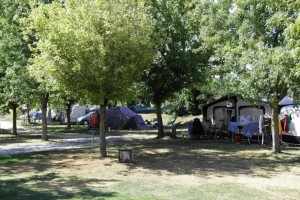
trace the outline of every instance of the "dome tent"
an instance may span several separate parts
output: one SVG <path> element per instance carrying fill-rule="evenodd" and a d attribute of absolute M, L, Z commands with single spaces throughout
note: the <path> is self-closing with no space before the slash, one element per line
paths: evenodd
<path fill-rule="evenodd" d="M 106 126 L 111 128 L 112 129 L 124 129 L 143 130 L 148 130 L 149 128 L 145 123 L 142 117 L 131 110 L 129 108 L 121 106 L 119 106 L 107 110 L 106 113 Z"/>

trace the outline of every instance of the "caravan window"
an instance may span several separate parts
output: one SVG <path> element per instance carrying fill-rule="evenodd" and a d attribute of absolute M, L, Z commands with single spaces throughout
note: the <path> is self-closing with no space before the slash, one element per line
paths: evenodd
<path fill-rule="evenodd" d="M 240 107 L 239 110 L 239 116 L 249 116 L 251 117 L 251 121 L 254 122 L 258 122 L 259 120 L 260 115 L 263 115 L 264 113 L 264 109 L 255 107 Z"/>

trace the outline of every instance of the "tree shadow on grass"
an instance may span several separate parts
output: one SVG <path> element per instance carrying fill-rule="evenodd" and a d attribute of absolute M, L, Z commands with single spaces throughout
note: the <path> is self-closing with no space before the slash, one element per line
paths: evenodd
<path fill-rule="evenodd" d="M 172 139 L 168 140 L 162 139 L 147 139 L 137 140 L 130 140 L 112 143 L 108 147 L 108 154 L 115 158 L 109 157 L 110 161 L 105 162 L 105 166 L 111 166 L 118 161 L 118 148 L 128 148 L 133 150 L 134 163 L 125 164 L 129 169 L 122 174 L 130 174 L 132 170 L 143 168 L 157 174 L 168 173 L 181 175 L 186 174 L 191 174 L 208 177 L 213 174 L 220 176 L 230 175 L 232 176 L 243 175 L 269 177 L 285 172 L 291 171 L 291 168 L 300 164 L 300 151 L 287 149 L 283 149 L 285 154 L 272 155 L 270 149 L 256 144 L 233 144 L 227 141 L 212 141 L 208 140 L 194 141 L 183 139 Z M 81 160 L 91 155 L 90 149 L 75 149 L 68 150 L 10 156 L 0 157 L 0 163 L 4 164 L 0 171 L 3 175 L 12 174 L 10 175 L 29 172 L 44 172 L 50 169 L 64 169 L 72 167 L 80 167 L 73 162 L 76 160 Z"/>
<path fill-rule="evenodd" d="M 3 174 L 12 174 L 12 175 L 21 173 L 32 172 L 44 172 L 48 170 L 53 168 L 57 169 L 68 168 L 68 165 L 77 159 L 82 159 L 77 154 L 82 153 L 87 154 L 88 150 L 86 149 L 73 149 L 69 150 L 61 150 L 45 152 L 32 153 L 28 153 L 8 156 L 0 156 L 0 165 L 3 164 L 0 168 L 0 176 L 2 171 Z M 65 162 L 59 162 L 63 160 Z"/>
<path fill-rule="evenodd" d="M 35 175 L 27 178 L 23 178 L 11 180 L 0 180 L 0 193 L 2 198 L 8 200 L 19 200 L 17 199 L 28 200 L 61 199 L 67 199 L 71 198 L 80 199 L 105 199 L 110 197 L 114 197 L 118 196 L 118 193 L 112 192 L 102 192 L 100 187 L 91 189 L 86 184 L 94 183 L 103 184 L 103 182 L 108 182 L 113 180 L 82 179 L 65 178 L 61 177 L 55 173 L 47 173 L 49 174 Z"/>
<path fill-rule="evenodd" d="M 40 142 L 42 142 L 41 138 L 41 134 L 31 133 L 33 134 L 20 134 L 16 136 L 15 136 L 10 133 L 11 134 L 5 134 L 5 137 L 2 137 L 0 138 L 1 146 L 4 146 L 12 144 L 26 143 L 30 143 L 32 139 L 33 140 L 40 140 Z"/>
<path fill-rule="evenodd" d="M 300 164 L 300 153 L 272 155 L 270 149 L 256 144 L 233 144 L 227 141 L 210 141 L 208 140 L 194 141 L 178 139 L 176 140 L 154 140 L 142 143 L 138 142 L 133 142 L 122 145 L 120 148 L 129 148 L 133 149 L 134 155 L 134 163 L 128 165 L 130 171 L 139 168 L 143 168 L 151 170 L 158 174 L 166 172 L 178 174 L 196 174 L 202 176 L 208 176 L 212 174 L 218 174 L 218 176 L 230 175 L 233 176 L 242 175 L 259 176 L 268 178 L 280 173 L 291 171 L 291 168 Z"/>

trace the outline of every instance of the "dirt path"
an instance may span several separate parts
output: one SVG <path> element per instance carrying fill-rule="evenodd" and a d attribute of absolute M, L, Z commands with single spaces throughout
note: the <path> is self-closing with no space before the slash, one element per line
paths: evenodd
<path fill-rule="evenodd" d="M 13 125 L 12 124 L 12 123 L 6 121 L 0 120 L 0 129 L 7 130 L 12 130 Z M 18 126 L 16 127 L 19 129 L 24 129 L 24 127 Z"/>
<path fill-rule="evenodd" d="M 35 144 L 28 144 L 20 146 L 8 146 L 4 147 L 0 145 L 0 156 L 7 155 L 14 155 L 24 153 L 50 151 L 63 149 L 67 149 L 80 148 L 92 146 L 92 135 L 81 134 L 67 133 L 49 133 L 49 136 L 53 136 L 61 138 L 60 142 L 49 142 L 47 143 L 43 142 Z M 141 140 L 150 139 L 155 137 L 154 135 L 136 134 L 127 134 L 129 135 L 115 136 L 107 136 L 106 139 L 107 145 L 115 142 L 123 142 L 135 140 Z M 26 129 L 22 127 L 18 127 L 18 132 L 21 134 L 25 134 L 29 132 L 40 133 L 40 130 L 34 130 Z M 11 130 L 12 126 L 9 122 L 0 121 L 1 125 L 1 129 L 7 130 Z M 99 135 L 94 135 L 94 146 L 100 146 L 100 140 Z M 72 135 L 74 136 L 72 139 Z"/>
<path fill-rule="evenodd" d="M 92 138 L 90 135 L 90 138 L 72 139 L 63 139 L 61 142 L 51 143 L 36 144 L 26 145 L 15 147 L 10 146 L 8 147 L 0 147 L 0 156 L 3 155 L 14 155 L 24 153 L 37 152 L 48 151 L 64 149 L 70 149 L 88 147 L 92 147 Z M 128 141 L 137 140 L 150 139 L 156 137 L 152 135 L 147 135 L 129 134 L 131 135 L 121 136 L 110 136 L 106 137 L 106 141 L 108 145 L 109 144 L 116 142 L 124 142 Z M 100 142 L 99 136 L 95 136 L 94 141 L 94 146 L 99 146 Z"/>

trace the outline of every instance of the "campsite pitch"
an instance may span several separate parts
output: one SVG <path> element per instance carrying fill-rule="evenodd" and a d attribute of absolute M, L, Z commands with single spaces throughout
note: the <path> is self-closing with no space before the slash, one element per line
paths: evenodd
<path fill-rule="evenodd" d="M 1 199 L 129 199 L 236 199 L 297 199 L 300 195 L 299 185 L 300 179 L 300 148 L 285 148 L 282 154 L 274 155 L 270 153 L 270 149 L 257 145 L 235 144 L 225 141 L 211 141 L 207 140 L 193 141 L 186 139 L 155 139 L 135 140 L 124 142 L 118 142 L 108 146 L 108 158 L 99 158 L 99 148 L 92 152 L 90 148 L 8 156 L 0 156 L 0 189 Z M 118 148 L 133 149 L 133 163 L 118 163 Z"/>

